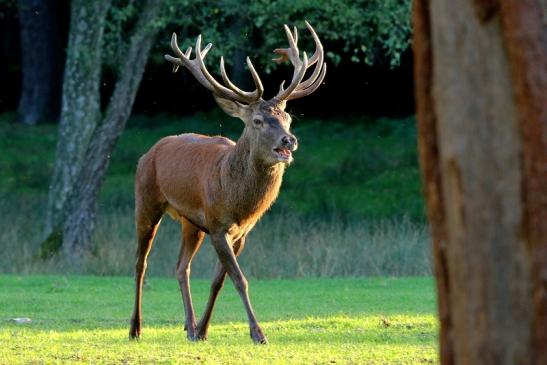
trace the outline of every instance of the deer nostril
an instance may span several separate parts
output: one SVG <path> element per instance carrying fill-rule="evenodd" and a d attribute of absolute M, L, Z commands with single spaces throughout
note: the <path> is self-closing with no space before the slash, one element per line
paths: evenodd
<path fill-rule="evenodd" d="M 290 141 L 288 137 L 287 136 L 283 136 L 281 140 L 283 146 L 286 146 L 290 144 Z"/>
<path fill-rule="evenodd" d="M 290 135 L 286 135 L 281 138 L 281 143 L 283 147 L 291 148 L 295 146 L 296 146 L 297 142 L 296 138 L 294 136 Z"/>

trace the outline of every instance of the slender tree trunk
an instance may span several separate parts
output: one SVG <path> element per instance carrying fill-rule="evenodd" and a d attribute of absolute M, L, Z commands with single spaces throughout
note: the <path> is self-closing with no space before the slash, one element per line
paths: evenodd
<path fill-rule="evenodd" d="M 416 0 L 413 8 L 415 70 L 420 159 L 433 238 L 433 247 L 439 304 L 441 363 L 448 364 L 547 364 L 547 36 L 547 9 L 537 0 L 480 1 Z"/>
<path fill-rule="evenodd" d="M 123 63 L 120 67 L 120 75 L 109 103 L 105 117 L 100 127 L 96 129 L 85 155 L 85 162 L 78 179 L 81 183 L 75 187 L 74 195 L 68 208 L 68 216 L 64 225 L 63 248 L 66 255 L 76 260 L 81 260 L 82 256 L 88 249 L 95 226 L 98 195 L 110 161 L 111 154 L 128 120 L 147 61 L 149 52 L 157 34 L 157 29 L 149 26 L 157 16 L 159 9 L 159 0 L 149 0 L 141 12 L 133 35 L 130 40 L 130 46 Z"/>
<path fill-rule="evenodd" d="M 63 51 L 61 41 L 59 12 L 61 6 L 59 1 L 35 0 L 17 0 L 20 29 L 22 69 L 22 89 L 17 112 L 17 122 L 30 125 L 57 119 L 60 107 L 63 61 Z"/>
<path fill-rule="evenodd" d="M 58 131 L 58 139 L 56 151 L 56 159 L 48 197 L 48 203 L 46 211 L 45 232 L 46 239 L 42 246 L 42 255 L 57 251 L 61 244 L 63 225 L 67 215 L 67 205 L 80 174 L 88 144 L 100 118 L 100 87 L 102 59 L 102 42 L 106 16 L 110 4 L 109 0 L 99 1 L 73 0 L 71 6 L 71 16 L 66 64 L 63 83 L 61 116 Z"/>

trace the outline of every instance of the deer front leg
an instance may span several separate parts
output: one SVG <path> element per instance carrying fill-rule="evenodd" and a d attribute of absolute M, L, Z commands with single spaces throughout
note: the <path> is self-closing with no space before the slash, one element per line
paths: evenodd
<path fill-rule="evenodd" d="M 211 235 L 212 241 L 220 261 L 233 282 L 235 287 L 239 294 L 242 300 L 248 317 L 250 328 L 250 335 L 255 343 L 266 344 L 267 340 L 260 327 L 253 311 L 248 294 L 248 283 L 239 266 L 234 251 L 230 245 L 227 237 L 224 233 L 222 234 Z"/>
<path fill-rule="evenodd" d="M 196 328 L 196 337 L 201 340 L 206 340 L 211 317 L 214 306 L 219 293 L 223 286 L 227 272 L 221 262 L 219 261 L 216 265 L 214 278 L 211 284 L 210 295 L 203 315 Z M 238 256 L 243 250 L 245 243 L 245 237 L 243 237 L 233 245 L 233 249 L 235 256 Z"/>

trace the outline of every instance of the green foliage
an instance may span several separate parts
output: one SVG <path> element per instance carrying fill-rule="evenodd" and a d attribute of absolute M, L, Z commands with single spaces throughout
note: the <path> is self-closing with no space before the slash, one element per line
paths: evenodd
<path fill-rule="evenodd" d="M 56 135 L 56 126 L 51 124 L 44 124 L 35 128 L 12 122 L 15 114 L 10 113 L 0 114 L 0 157 L 0 195 L 9 194 L 15 191 L 26 194 L 44 190 L 49 182 L 53 165 Z"/>
<path fill-rule="evenodd" d="M 401 54 L 409 47 L 411 30 L 410 21 L 410 0 L 361 0 L 357 1 L 343 0 L 302 0 L 298 1 L 286 0 L 272 1 L 268 0 L 248 1 L 229 0 L 219 1 L 207 1 L 169 0 L 163 21 L 167 30 L 158 43 L 158 57 L 169 50 L 170 32 L 177 31 L 181 47 L 194 46 L 196 34 L 202 33 L 205 41 L 217 44 L 206 61 L 216 64 L 220 55 L 225 55 L 228 65 L 233 63 L 232 55 L 236 49 L 242 50 L 256 62 L 260 68 L 268 72 L 275 68 L 276 64 L 270 61 L 273 49 L 288 47 L 283 25 L 296 26 L 300 29 L 300 43 L 311 54 L 314 48 L 310 36 L 304 25 L 304 20 L 308 20 L 314 27 L 327 47 L 327 61 L 338 65 L 342 60 L 369 64 L 386 63 L 396 67 L 400 62 Z"/>
<path fill-rule="evenodd" d="M 115 72 L 119 72 L 124 60 L 128 55 L 129 48 L 131 37 L 135 36 L 139 32 L 153 32 L 164 27 L 166 18 L 166 8 L 163 1 L 159 1 L 158 7 L 158 15 L 141 29 L 137 29 L 137 21 L 143 10 L 146 5 L 147 1 L 123 0 L 113 0 L 106 17 L 105 27 L 102 45 L 103 51 L 103 62 L 105 66 Z"/>
<path fill-rule="evenodd" d="M 138 14 L 137 9 L 133 0 L 125 1 L 118 0 L 113 3 L 108 12 L 106 21 L 103 42 L 103 56 L 106 66 L 116 69 L 121 62 L 129 47 L 129 42 L 127 38 L 131 35 L 130 30 Z"/>
<path fill-rule="evenodd" d="M 5 321 L 0 328 L 0 359 L 8 364 L 31 363 L 188 363 L 221 364 L 426 364 L 437 363 L 437 340 L 438 322 L 435 315 L 434 287 L 432 278 L 378 279 L 336 279 L 251 281 L 251 295 L 255 310 L 270 341 L 268 346 L 254 346 L 249 337 L 245 314 L 239 298 L 231 284 L 227 284 L 219 297 L 207 342 L 189 343 L 181 326 L 183 313 L 178 285 L 174 279 L 149 278 L 143 300 L 144 327 L 142 340 L 135 342 L 127 339 L 128 323 L 132 308 L 134 280 L 129 277 L 109 278 L 68 276 L 0 276 L 0 318 L 30 317 L 32 322 L 24 326 Z M 201 314 L 209 291 L 209 281 L 191 281 L 196 313 Z"/>
<path fill-rule="evenodd" d="M 299 121 L 295 115 L 292 129 L 299 139 L 299 149 L 295 154 L 295 161 L 285 175 L 281 193 L 273 209 L 273 214 L 289 212 L 304 216 L 319 217 L 335 214 L 354 219 L 382 219 L 407 216 L 416 221 L 424 221 L 425 217 L 417 159 L 416 134 L 414 119 L 347 120 L 343 119 Z M 191 132 L 213 135 L 221 133 L 221 124 L 223 133 L 234 140 L 238 138 L 242 129 L 241 121 L 213 112 L 180 119 L 163 116 L 151 118 L 136 116 L 130 119 L 126 130 L 113 153 L 111 163 L 102 192 L 102 202 L 116 202 L 123 206 L 133 203 L 133 184 L 135 165 L 139 157 L 158 140 L 167 135 Z M 28 128 L 8 123 L 9 115 L 0 116 L 0 167 L 5 173 L 0 176 L 0 193 L 42 193 L 46 191 L 53 162 L 56 136 L 54 126 L 44 125 Z"/>
<path fill-rule="evenodd" d="M 294 115 L 293 130 L 299 139 L 300 148 L 295 153 L 295 161 L 286 172 L 278 201 L 253 230 L 241 261 L 247 273 L 252 277 L 350 276 L 388 275 L 392 276 L 429 275 L 431 271 L 428 233 L 425 226 L 416 148 L 416 132 L 413 118 L 403 119 L 355 120 L 341 119 L 300 121 Z M 133 116 L 112 155 L 110 168 L 101 194 L 97 231 L 93 240 L 93 249 L 82 266 L 77 269 L 57 258 L 38 262 L 34 260 L 42 239 L 41 224 L 55 147 L 55 125 L 42 125 L 31 127 L 9 124 L 9 115 L 0 115 L 0 169 L 5 173 L 0 175 L 0 210 L 10 213 L 0 217 L 0 245 L 6 249 L 0 260 L 0 272 L 74 272 L 116 275 L 131 275 L 134 263 L 126 258 L 134 253 L 135 245 L 133 207 L 134 173 L 138 158 L 162 137 L 189 131 L 212 135 L 222 133 L 236 140 L 243 129 L 241 122 L 218 113 L 207 113 L 179 119 L 162 116 L 152 118 Z M 150 273 L 170 276 L 177 261 L 172 254 L 177 252 L 180 239 L 180 226 L 167 218 L 162 222 L 155 248 L 151 253 Z M 208 277 L 215 261 L 215 255 L 210 245 L 204 245 L 193 266 L 196 277 Z"/>
<path fill-rule="evenodd" d="M 304 123 L 295 122 L 294 131 L 301 141 L 295 164 L 286 175 L 282 194 L 279 201 L 280 207 L 303 212 L 307 214 L 337 211 L 339 214 L 372 218 L 382 218 L 407 215 L 417 220 L 424 220 L 420 180 L 417 163 L 416 132 L 413 118 L 396 120 L 381 119 L 373 123 L 334 120 L 326 122 L 308 120 Z"/>

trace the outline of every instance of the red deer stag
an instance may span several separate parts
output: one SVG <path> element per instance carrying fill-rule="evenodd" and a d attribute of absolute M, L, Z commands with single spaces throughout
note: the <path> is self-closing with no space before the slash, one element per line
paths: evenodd
<path fill-rule="evenodd" d="M 313 28 L 305 22 L 316 44 L 316 51 L 309 60 L 304 52 L 301 60 L 297 44 L 297 32 L 295 27 L 293 33 L 284 25 L 290 47 L 273 51 L 280 56 L 273 60 L 280 63 L 289 59 L 294 68 L 292 80 L 287 89 L 281 84 L 278 94 L 270 100 L 263 100 L 263 85 L 249 58 L 247 63 L 256 87 L 255 91 L 247 92 L 240 89 L 228 79 L 222 57 L 219 63 L 224 86 L 207 71 L 204 59 L 212 44 L 201 50 L 201 36 L 197 37 L 194 59 L 190 59 L 192 47 L 183 52 L 178 48 L 176 34 L 172 35 L 171 46 L 176 56 L 165 55 L 165 59 L 174 64 L 174 72 L 180 66 L 186 67 L 203 86 L 212 92 L 219 106 L 230 116 L 240 118 L 246 125 L 237 143 L 220 136 L 212 137 L 195 134 L 185 134 L 163 138 L 141 157 L 137 168 L 135 194 L 138 243 L 136 269 L 136 296 L 130 331 L 130 338 L 139 338 L 141 331 L 141 306 L 142 288 L 148 254 L 161 219 L 165 212 L 181 222 L 183 230 L 181 247 L 177 267 L 177 274 L 185 310 L 185 327 L 189 340 L 205 340 L 214 304 L 227 273 L 232 280 L 243 302 L 249 321 L 251 338 L 256 343 L 268 343 L 253 312 L 248 293 L 248 284 L 236 258 L 243 251 L 246 236 L 265 211 L 271 206 L 278 194 L 285 168 L 292 162 L 292 153 L 297 147 L 297 139 L 289 130 L 291 118 L 285 111 L 286 101 L 307 96 L 317 89 L 325 77 L 326 67 L 322 45 Z M 197 325 L 192 304 L 189 279 L 192 259 L 202 244 L 205 233 L 209 234 L 219 260 L 211 287 L 210 294 L 203 316 Z M 303 81 L 307 68 L 317 64 L 308 79 Z"/>

